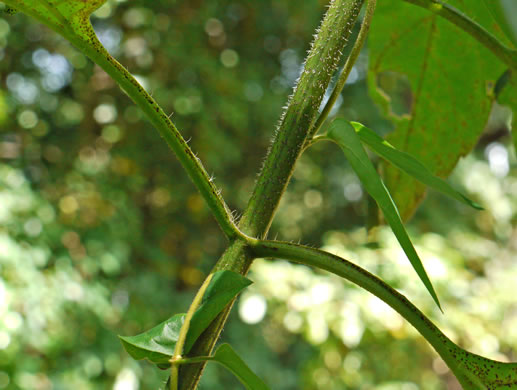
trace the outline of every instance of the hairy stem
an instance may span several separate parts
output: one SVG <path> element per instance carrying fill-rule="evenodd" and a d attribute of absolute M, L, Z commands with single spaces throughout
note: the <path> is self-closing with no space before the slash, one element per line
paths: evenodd
<path fill-rule="evenodd" d="M 268 231 L 277 207 L 292 174 L 296 162 L 299 157 L 306 139 L 317 117 L 320 104 L 341 56 L 341 52 L 348 40 L 364 0 L 332 0 L 307 57 L 302 73 L 280 123 L 247 207 L 238 227 L 247 235 L 255 237 L 265 237 Z M 214 271 L 225 269 L 246 275 L 253 258 L 248 250 L 247 240 L 243 238 L 233 242 L 215 266 Z M 190 353 L 191 356 L 210 354 L 221 332 L 231 308 L 230 304 L 199 338 Z M 193 364 L 186 366 L 182 366 L 180 372 L 180 389 L 191 390 L 196 388 L 205 364 Z"/>
<path fill-rule="evenodd" d="M 504 45 L 493 35 L 483 27 L 455 8 L 447 4 L 440 0 L 403 0 L 409 3 L 425 8 L 446 19 L 469 34 L 493 53 L 504 63 L 510 67 L 517 70 L 517 50 L 508 47 Z"/>
<path fill-rule="evenodd" d="M 340 60 L 341 52 L 346 44 L 364 0 L 335 0 L 331 4 L 326 14 L 317 36 L 306 59 L 303 72 L 300 77 L 293 94 L 283 115 L 247 208 L 240 223 L 241 228 L 250 236 L 263 236 L 267 231 L 282 195 L 291 176 L 296 161 L 317 117 L 321 102 Z"/>
<path fill-rule="evenodd" d="M 350 73 L 365 43 L 374 13 L 377 0 L 367 0 L 365 16 L 362 23 L 361 28 L 353 48 L 340 74 L 337 82 L 331 94 L 315 124 L 311 130 L 307 141 L 308 143 L 312 141 L 312 136 L 318 132 L 324 123 L 343 89 Z"/>

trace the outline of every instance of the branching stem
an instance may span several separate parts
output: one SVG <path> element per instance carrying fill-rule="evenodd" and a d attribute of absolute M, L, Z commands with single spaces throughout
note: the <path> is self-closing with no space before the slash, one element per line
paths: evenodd
<path fill-rule="evenodd" d="M 162 109 L 151 96 L 138 82 L 131 73 L 110 55 L 104 48 L 93 33 L 90 37 L 91 41 L 89 45 L 82 45 L 76 40 L 72 41 L 98 65 L 111 76 L 144 113 L 160 134 L 167 144 L 173 151 L 206 202 L 227 238 L 232 240 L 242 235 L 233 221 L 231 212 L 221 196 L 219 191 L 210 179 L 200 160 L 193 152 L 176 127 Z"/>
<path fill-rule="evenodd" d="M 374 13 L 377 0 L 367 0 L 365 13 L 361 28 L 353 48 L 340 74 L 337 82 L 330 96 L 316 122 L 311 130 L 308 139 L 309 144 L 312 140 L 312 136 L 318 133 L 328 116 L 344 87 L 351 71 L 365 43 Z"/>

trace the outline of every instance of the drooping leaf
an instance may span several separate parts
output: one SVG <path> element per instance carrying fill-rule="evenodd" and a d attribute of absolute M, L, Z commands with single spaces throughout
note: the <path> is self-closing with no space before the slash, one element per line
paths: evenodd
<path fill-rule="evenodd" d="M 474 202 L 453 188 L 444 180 L 435 176 L 421 163 L 415 158 L 409 154 L 398 150 L 372 130 L 357 122 L 350 122 L 355 129 L 362 142 L 366 144 L 377 154 L 395 166 L 419 181 L 424 184 L 457 200 L 476 209 L 483 209 L 480 205 Z"/>
<path fill-rule="evenodd" d="M 360 139 L 355 130 L 350 123 L 343 119 L 336 119 L 330 126 L 328 137 L 337 143 L 343 151 L 350 164 L 358 176 L 367 192 L 374 198 L 404 251 L 421 280 L 431 295 L 437 305 L 441 308 L 438 298 L 430 281 L 419 257 L 404 227 L 396 205 L 375 169 L 361 143 Z"/>
<path fill-rule="evenodd" d="M 222 344 L 217 350 L 213 358 L 213 360 L 223 365 L 235 375 L 248 390 L 269 390 L 268 386 L 254 373 L 232 348 L 229 344 Z"/>
<path fill-rule="evenodd" d="M 491 52 L 459 28 L 430 11 L 402 1 L 378 1 L 375 18 L 370 30 L 369 43 L 370 62 L 368 79 L 371 95 L 380 104 L 395 123 L 397 129 L 386 138 L 396 148 L 417 157 L 437 177 L 447 177 L 459 159 L 471 151 L 483 130 L 489 115 L 493 98 L 493 85 L 505 67 Z M 425 186 L 388 164 L 385 169 L 386 184 L 399 208 L 403 220 L 409 219 L 425 194 Z M 494 22 L 481 1 L 452 0 L 446 3 L 461 10 L 496 36 L 503 39 L 502 33 L 493 29 Z M 455 55 L 451 62 L 451 52 Z"/>
<path fill-rule="evenodd" d="M 235 272 L 229 271 L 220 271 L 215 273 L 203 297 L 202 303 L 192 318 L 184 348 L 184 353 L 188 353 L 195 342 L 200 335 L 224 308 L 241 291 L 252 283 L 249 279 Z"/>
<path fill-rule="evenodd" d="M 196 311 L 191 321 L 184 348 L 184 354 L 188 352 L 199 336 L 234 297 L 252 282 L 240 274 L 230 271 L 217 271 L 213 276 L 208 287 L 203 296 L 202 303 Z M 147 331 L 135 336 L 119 336 L 127 352 L 136 360 L 146 359 L 158 365 L 167 364 L 174 353 L 180 330 L 185 318 L 185 312 L 174 316 Z"/>
<path fill-rule="evenodd" d="M 206 361 L 214 361 L 219 363 L 232 372 L 248 390 L 268 390 L 269 388 L 247 365 L 233 349 L 229 344 L 221 344 L 218 348 L 213 356 L 207 357 L 196 357 L 187 359 L 187 361 L 180 362 L 180 364 L 200 363 Z"/>
<path fill-rule="evenodd" d="M 145 332 L 134 336 L 119 336 L 125 349 L 132 358 L 136 360 L 146 359 L 153 363 L 160 365 L 167 364 L 173 354 L 176 343 L 178 339 L 179 333 L 185 317 L 185 312 L 174 316 Z"/>
<path fill-rule="evenodd" d="M 510 4 L 506 5 L 500 0 L 483 0 L 486 7 L 489 11 L 491 15 L 496 22 L 498 26 L 513 43 L 517 48 L 517 30 L 511 25 L 510 20 L 510 15 L 515 15 L 511 13 L 512 6 Z M 517 8 L 513 5 L 514 12 L 517 12 Z M 507 11 L 506 7 L 510 8 Z"/>

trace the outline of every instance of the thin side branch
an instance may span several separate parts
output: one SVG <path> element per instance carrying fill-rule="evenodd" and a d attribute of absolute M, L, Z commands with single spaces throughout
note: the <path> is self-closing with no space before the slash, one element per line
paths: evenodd
<path fill-rule="evenodd" d="M 250 240 L 250 245 L 253 254 L 258 257 L 276 259 L 284 259 L 328 271 L 344 278 L 368 291 L 382 300 L 394 309 L 416 328 L 428 341 L 449 365 L 457 365 L 448 352 L 453 343 L 415 306 L 404 296 L 377 277 L 358 266 L 342 258 L 324 251 L 301 245 L 285 242 L 261 240 Z"/>

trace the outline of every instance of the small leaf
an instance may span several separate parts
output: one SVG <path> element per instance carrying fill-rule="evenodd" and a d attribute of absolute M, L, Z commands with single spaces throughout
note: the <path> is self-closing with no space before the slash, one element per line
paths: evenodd
<path fill-rule="evenodd" d="M 229 344 L 221 344 L 218 348 L 213 356 L 202 356 L 183 359 L 177 362 L 180 364 L 191 364 L 200 363 L 206 361 L 214 361 L 219 363 L 232 372 L 248 390 L 268 390 L 269 388 L 247 365 L 238 355 Z"/>
<path fill-rule="evenodd" d="M 482 207 L 451 187 L 446 181 L 434 175 L 421 163 L 411 155 L 405 152 L 397 150 L 388 142 L 382 138 L 373 131 L 360 123 L 356 122 L 349 122 L 354 127 L 362 142 L 366 144 L 377 154 L 392 164 L 421 182 L 434 189 L 476 209 L 482 210 Z"/>
<path fill-rule="evenodd" d="M 253 282 L 239 274 L 231 271 L 217 271 L 213 276 L 203 298 L 202 303 L 195 313 L 190 324 L 184 349 L 186 355 L 199 336 L 234 297 L 243 289 Z M 136 360 L 146 359 L 158 365 L 168 364 L 170 359 L 173 355 L 178 337 L 185 318 L 185 313 L 175 315 L 144 333 L 130 337 L 119 336 L 127 352 Z"/>
<path fill-rule="evenodd" d="M 254 373 L 238 355 L 229 344 L 222 344 L 217 350 L 213 358 L 213 360 L 223 365 L 235 375 L 243 384 L 248 390 L 269 390 L 268 386 Z"/>
<path fill-rule="evenodd" d="M 191 322 L 184 348 L 184 353 L 188 353 L 199 336 L 234 297 L 241 291 L 252 283 L 249 279 L 235 272 L 229 271 L 217 271 L 214 275 L 203 297 L 202 303 L 194 315 Z"/>
<path fill-rule="evenodd" d="M 168 364 L 169 360 L 173 354 L 176 343 L 178 339 L 179 333 L 185 317 L 185 313 L 181 313 L 173 316 L 167 320 L 147 331 L 138 335 L 126 337 L 119 336 L 126 351 L 132 357 L 136 360 L 147 359 L 151 362 L 157 364 Z"/>
<path fill-rule="evenodd" d="M 186 364 L 201 363 L 207 361 L 217 362 L 225 367 L 235 375 L 248 390 L 269 390 L 269 388 L 248 366 L 240 357 L 229 344 L 222 344 L 217 349 L 214 356 L 199 356 L 180 360 L 177 364 Z"/>
<path fill-rule="evenodd" d="M 359 137 L 350 123 L 343 119 L 337 119 L 331 125 L 327 136 L 334 141 L 340 146 L 352 167 L 358 176 L 367 192 L 375 199 L 400 244 L 418 275 L 425 286 L 440 309 L 441 307 L 437 296 L 418 255 L 410 240 L 408 235 L 404 227 L 397 208 L 384 184 L 375 169 L 362 145 Z"/>

